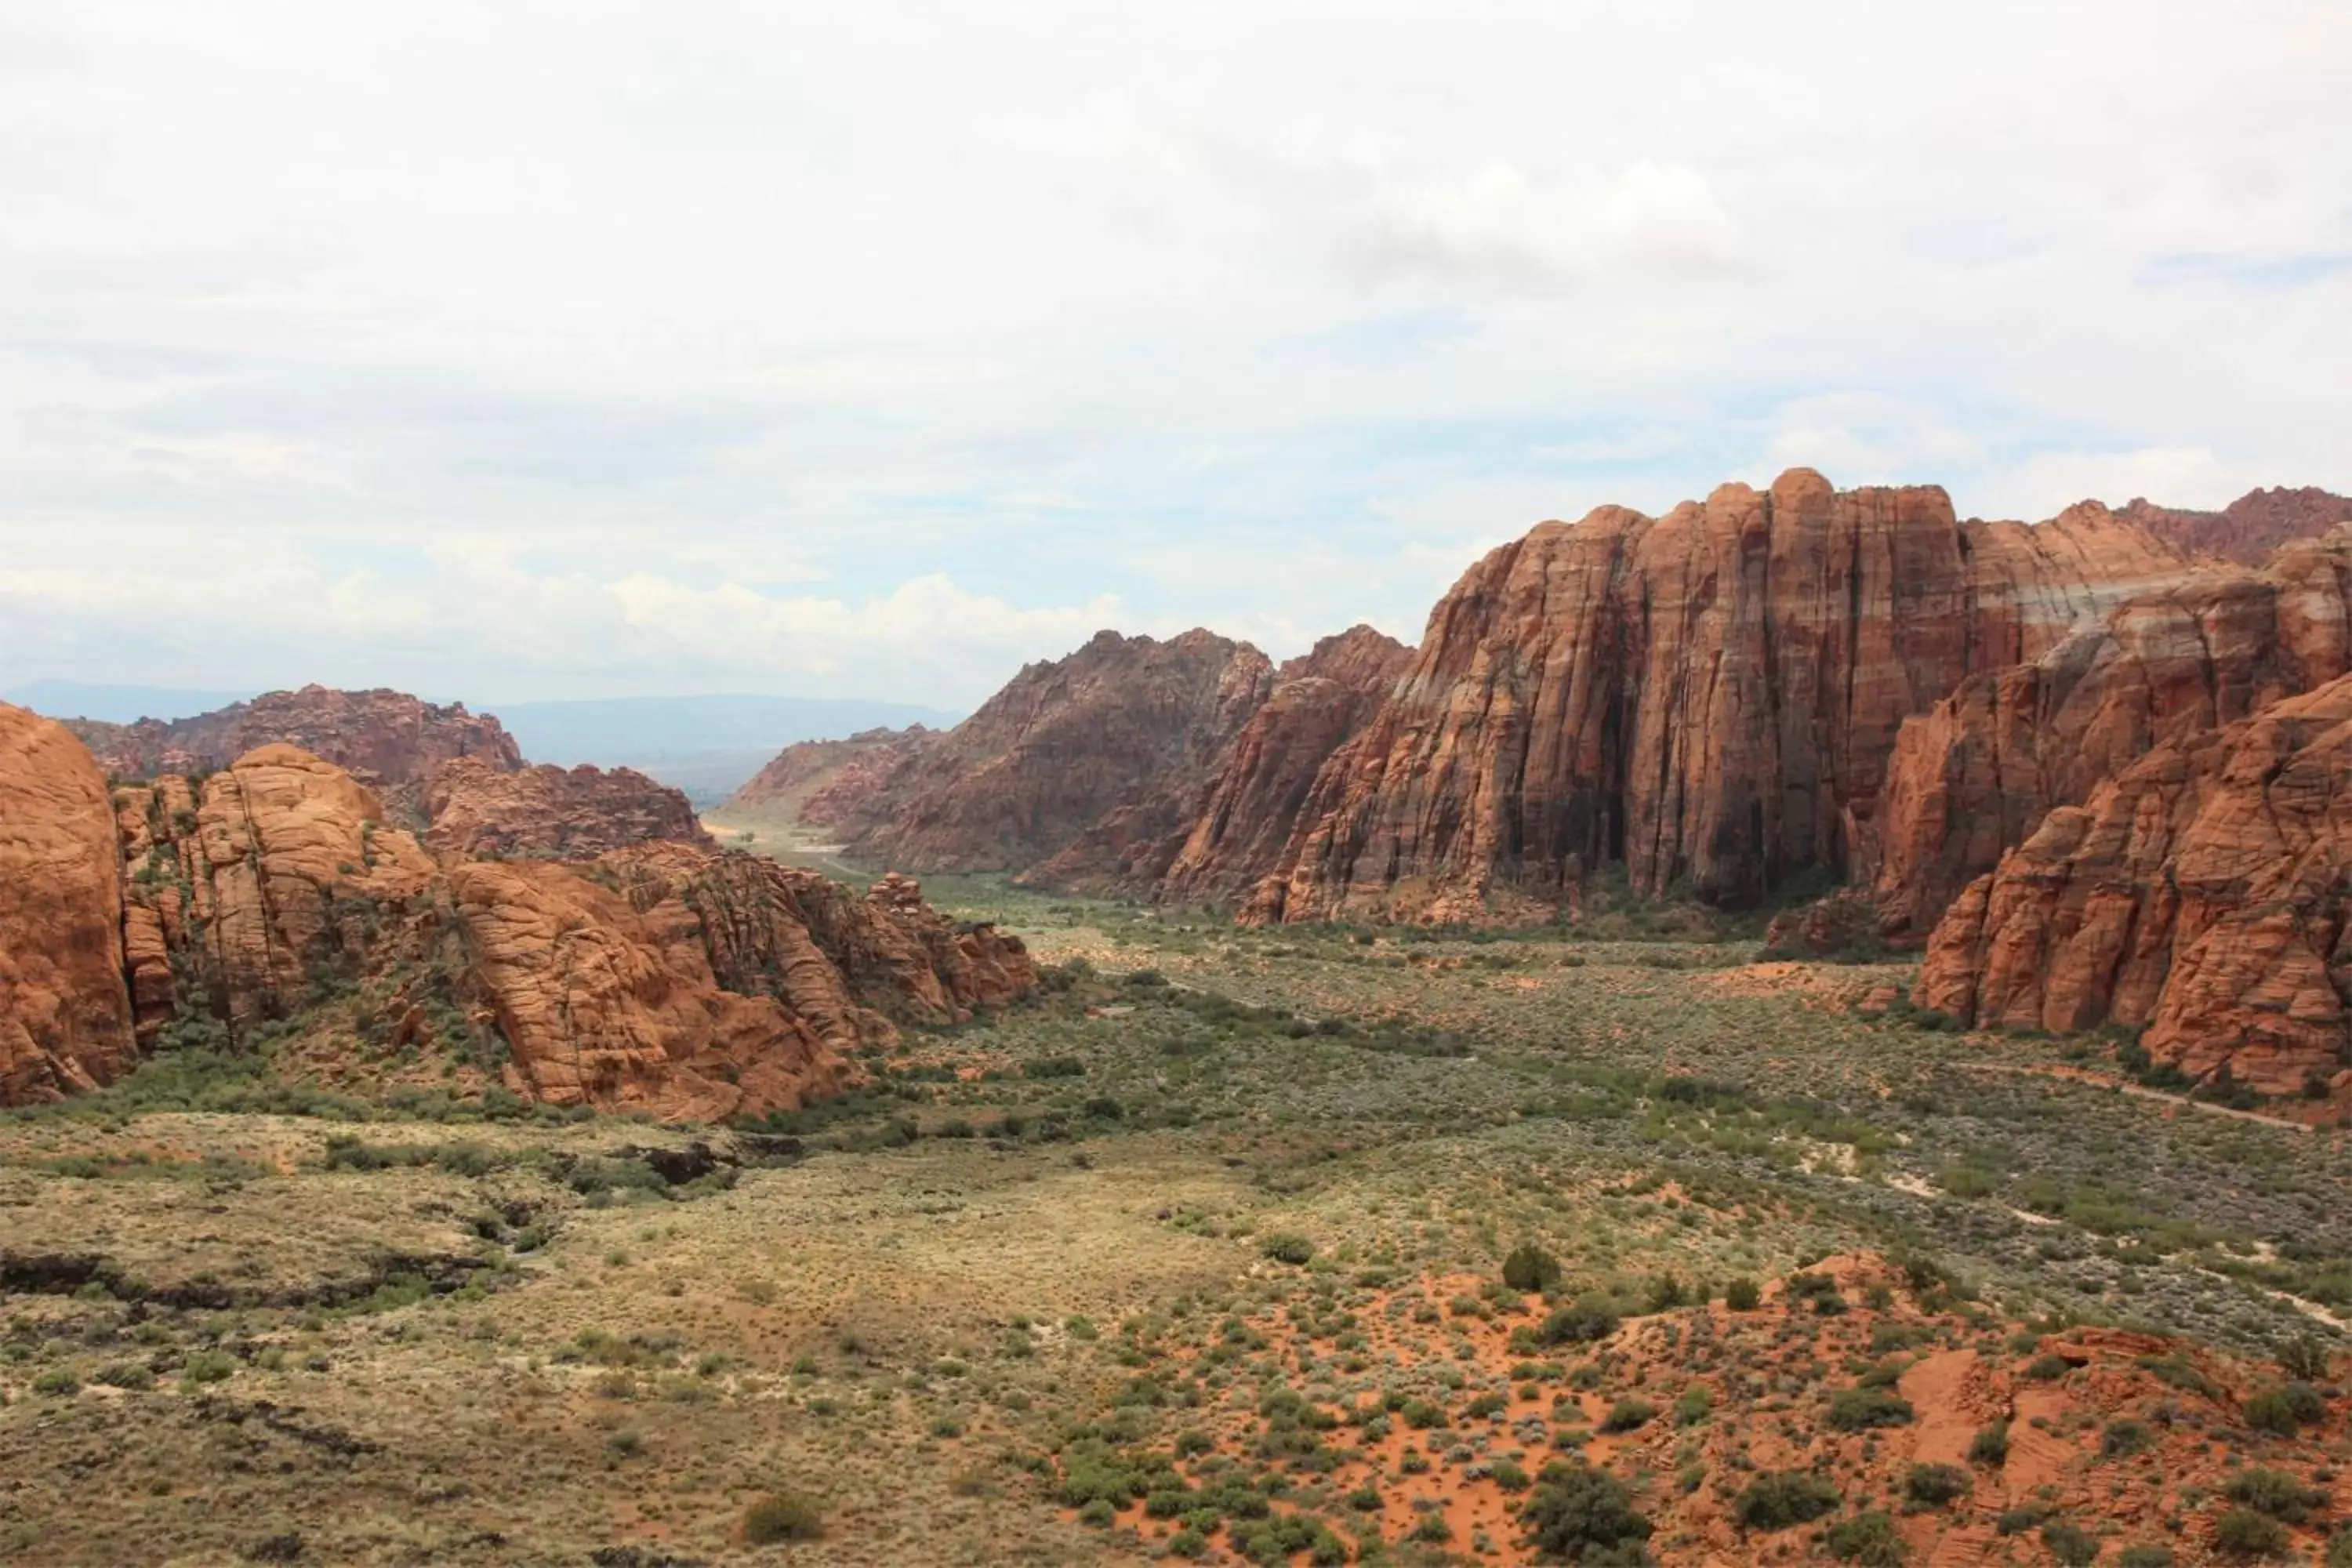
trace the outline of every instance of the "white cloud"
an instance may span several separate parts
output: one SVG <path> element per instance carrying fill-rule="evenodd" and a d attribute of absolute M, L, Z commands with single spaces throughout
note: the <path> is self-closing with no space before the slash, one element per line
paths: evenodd
<path fill-rule="evenodd" d="M 2352 164 L 2352 120 L 2338 110 L 2352 9 L 2286 0 L 1991 1 L 1968 8 L 1385 1 L 1352 12 L 1265 1 L 1050 0 L 1020 8 L 423 1 L 365 12 L 272 0 L 109 5 L 23 0 L 0 60 L 0 679 L 384 680 L 517 698 L 715 685 L 961 700 L 1107 623 L 1162 631 L 1202 621 L 1283 652 L 1358 616 L 1407 632 L 1482 544 L 1610 500 L 1648 508 L 1805 461 L 1842 481 L 1941 481 L 1964 511 L 2042 517 L 2084 494 L 2212 504 L 2256 482 L 2352 486 L 2340 345 L 2352 335 L 2351 226 L 2338 172 Z"/>

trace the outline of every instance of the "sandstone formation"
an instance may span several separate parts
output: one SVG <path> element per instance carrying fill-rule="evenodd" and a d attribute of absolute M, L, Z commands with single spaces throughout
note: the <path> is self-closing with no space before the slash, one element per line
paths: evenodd
<path fill-rule="evenodd" d="M 1125 847 L 1157 843 L 1184 825 L 1184 813 L 1237 732 L 1265 700 L 1274 679 L 1271 663 L 1255 648 L 1197 629 L 1165 641 L 1104 631 L 1066 659 L 1029 665 L 972 716 L 938 740 L 915 749 L 844 822 L 853 851 L 885 864 L 922 869 L 979 870 L 1040 867 L 1094 829 L 1096 848 L 1056 872 L 1060 879 L 1116 879 Z"/>
<path fill-rule="evenodd" d="M 2294 1094 L 2316 1082 L 2344 1086 L 2352 1043 L 2345 999 L 2352 985 L 2352 677 L 2347 675 L 2234 724 L 2168 739 L 2091 792 L 2084 805 L 2053 808 L 2032 837 L 1968 888 L 1936 929 L 1914 1001 L 1968 1020 L 2076 1031 L 2105 1022 L 2147 1026 L 2142 1043 L 2152 1058 L 2200 1080 L 2224 1073 L 2264 1094 Z"/>
<path fill-rule="evenodd" d="M 1471 920 L 1549 911 L 1591 870 L 1621 861 L 1637 890 L 1753 902 L 1797 874 L 1872 859 L 1881 793 L 1897 730 L 1969 676 L 2038 658 L 2081 621 L 2188 571 L 2180 552 L 2088 502 L 2042 526 L 1958 521 L 1937 487 L 1836 491 L 1818 474 L 1800 468 L 1761 492 L 1736 483 L 1659 518 L 1603 507 L 1577 524 L 1548 523 L 1476 564 L 1433 612 L 1423 646 L 1377 714 L 1323 766 L 1279 869 L 1253 895 L 1248 919 L 1299 921 L 1357 915 Z"/>
<path fill-rule="evenodd" d="M 422 803 L 430 825 L 424 837 L 432 847 L 478 856 L 531 856 L 585 858 L 638 843 L 664 840 L 715 847 L 685 795 L 629 768 L 532 766 L 504 771 L 475 756 L 451 759 L 434 769 L 425 783 Z"/>
<path fill-rule="evenodd" d="M 1412 658 L 1412 650 L 1366 625 L 1319 641 L 1310 652 L 1280 666 L 1272 692 L 1235 739 L 1228 756 L 1191 814 L 1191 823 L 1162 865 L 1152 867 L 1160 897 L 1177 903 L 1240 898 L 1279 865 L 1323 763 L 1371 718 Z"/>
<path fill-rule="evenodd" d="M 114 839 L 114 818 L 102 772 L 79 742 L 59 724 L 0 703 L 0 1106 L 45 1100 L 101 1086 L 129 1069 L 135 1058 L 122 956 L 121 899 Z"/>
<path fill-rule="evenodd" d="M 62 726 L 0 707 L 0 1104 L 94 1089 L 130 1068 L 142 1049 L 196 1042 L 247 1049 L 263 1027 L 352 1035 L 386 1051 L 423 1046 L 460 1056 L 534 1100 L 699 1120 L 761 1112 L 833 1094 L 856 1075 L 847 1054 L 893 1044 L 898 1022 L 950 1023 L 1025 993 L 1037 976 L 1022 943 L 986 926 L 951 927 L 905 878 L 886 878 L 863 898 L 810 873 L 677 839 L 639 842 L 584 863 L 488 861 L 428 847 L 387 819 L 382 801 L 342 769 L 289 745 L 264 745 L 196 782 L 174 774 L 109 792 L 97 763 Z"/>
<path fill-rule="evenodd" d="M 429 773 L 452 758 L 473 757 L 501 772 L 523 765 L 517 744 L 493 716 L 470 714 L 463 704 L 436 705 L 390 689 L 342 690 L 310 685 L 299 690 L 273 692 L 204 715 L 169 721 L 144 719 L 131 726 L 70 720 L 110 776 L 124 780 L 213 771 L 264 744 L 288 743 L 345 770 L 397 807 L 414 805 Z"/>
<path fill-rule="evenodd" d="M 2255 489 L 2218 513 L 2163 507 L 2136 498 L 2119 514 L 2189 553 L 2215 557 L 2250 566 L 2260 566 L 2283 544 L 2295 539 L 2317 537 L 2352 516 L 2352 499 L 2315 488 L 2287 489 Z"/>
<path fill-rule="evenodd" d="M 1890 763 L 1877 865 L 1855 868 L 1874 884 L 1884 928 L 1892 935 L 1924 934 L 1964 886 L 2034 831 L 2052 806 L 2083 804 L 2096 784 L 2163 742 L 2234 721 L 2352 670 L 2352 526 L 2319 539 L 2290 542 L 2262 572 L 2218 567 L 2129 601 L 2029 663 L 1969 679 L 1926 713 L 1904 724 Z"/>
<path fill-rule="evenodd" d="M 832 827 L 858 817 L 863 805 L 913 753 L 940 740 L 945 732 L 917 724 L 902 730 L 877 728 L 840 739 L 803 742 L 785 748 L 727 801 L 721 815 L 756 819 L 775 818 Z"/>

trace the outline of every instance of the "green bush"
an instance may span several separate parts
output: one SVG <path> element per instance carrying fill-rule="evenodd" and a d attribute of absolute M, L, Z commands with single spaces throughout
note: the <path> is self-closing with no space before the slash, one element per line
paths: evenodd
<path fill-rule="evenodd" d="M 31 1383 L 32 1391 L 38 1395 L 56 1397 L 70 1396 L 78 1393 L 81 1386 L 79 1380 L 70 1369 L 58 1367 L 46 1370 L 36 1375 Z"/>
<path fill-rule="evenodd" d="M 2005 1464 L 2009 1447 L 2009 1427 L 2006 1419 L 1996 1419 L 1979 1429 L 1971 1440 L 1968 1457 L 1971 1462 L 1990 1467 L 1998 1467 Z"/>
<path fill-rule="evenodd" d="M 1727 1284 L 1725 1294 L 1726 1304 L 1731 1310 L 1743 1312 L 1755 1310 L 1760 1300 L 1760 1289 L 1755 1279 L 1746 1277 L 1736 1277 Z"/>
<path fill-rule="evenodd" d="M 1519 1515 L 1529 1545 L 1543 1555 L 1573 1563 L 1638 1562 L 1643 1557 L 1641 1546 L 1654 1532 L 1651 1521 L 1635 1510 L 1624 1483 L 1581 1460 L 1547 1463 Z"/>
<path fill-rule="evenodd" d="M 2043 1544 L 2055 1561 L 2068 1568 L 2086 1568 L 2096 1561 L 2100 1546 L 2096 1538 L 2079 1527 L 2062 1522 L 2053 1522 L 2043 1526 L 2041 1533 Z"/>
<path fill-rule="evenodd" d="M 1523 1243 L 1507 1255 L 1502 1270 L 1503 1281 L 1512 1289 L 1524 1292 L 1545 1292 L 1557 1289 L 1562 1279 L 1561 1266 L 1552 1255 L 1532 1243 Z"/>
<path fill-rule="evenodd" d="M 201 1351 L 191 1353 L 183 1365 L 183 1381 L 190 1384 L 203 1384 L 223 1381 L 234 1374 L 237 1368 L 236 1359 L 226 1352 L 215 1351 Z"/>
<path fill-rule="evenodd" d="M 2063 1357 L 2054 1353 L 2046 1353 L 2038 1357 L 2024 1369 L 2025 1376 L 2037 1381 L 2053 1381 L 2064 1377 L 2072 1368 L 2072 1364 Z"/>
<path fill-rule="evenodd" d="M 2290 1531 L 2278 1520 L 2250 1508 L 2233 1508 L 2224 1512 L 2215 1523 L 2215 1543 L 2221 1551 L 2234 1556 L 2249 1558 L 2274 1558 L 2284 1555 L 2291 1541 Z"/>
<path fill-rule="evenodd" d="M 741 1532 L 747 1543 L 764 1544 L 817 1539 L 822 1533 L 822 1518 L 815 1507 L 804 1500 L 789 1493 L 770 1493 L 755 1500 L 747 1510 L 743 1519 Z"/>
<path fill-rule="evenodd" d="M 2147 1422 L 2130 1417 L 2122 1417 L 2109 1422 L 2102 1432 L 2100 1447 L 2103 1456 L 2108 1458 L 2124 1458 L 2142 1452 L 2153 1444 L 2155 1434 Z"/>
<path fill-rule="evenodd" d="M 1600 1429 L 1605 1433 L 1619 1433 L 1635 1430 L 1648 1424 L 1658 1413 L 1657 1405 L 1637 1397 L 1629 1396 L 1616 1401 L 1601 1423 Z"/>
<path fill-rule="evenodd" d="M 1541 1343 L 1552 1345 L 1567 1342 L 1590 1342 L 1603 1339 L 1616 1331 L 1621 1322 L 1614 1312 L 1597 1303 L 1577 1302 L 1556 1309 L 1546 1317 L 1537 1331 Z"/>
<path fill-rule="evenodd" d="M 2248 1398 L 2242 1410 L 2246 1425 L 2259 1430 L 2280 1435 L 2292 1435 L 2303 1425 L 2320 1421 L 2326 1414 L 2325 1401 L 2315 1389 L 2305 1384 L 2292 1383 L 2263 1390 Z"/>
<path fill-rule="evenodd" d="M 1874 1510 L 1832 1525 L 1823 1542 L 1831 1557 L 1839 1561 L 1858 1563 L 1868 1568 L 1896 1568 L 1906 1561 L 1906 1549 L 1893 1520 L 1885 1511 Z"/>
<path fill-rule="evenodd" d="M 1885 1388 L 1855 1387 L 1837 1390 L 1832 1397 L 1827 1415 L 1828 1423 L 1841 1431 L 1853 1431 L 1904 1425 L 1911 1421 L 1915 1413 L 1912 1405 Z"/>
<path fill-rule="evenodd" d="M 1911 1465 L 1905 1477 L 1903 1485 L 1905 1497 L 1914 1503 L 1932 1507 L 1954 1501 L 1970 1490 L 1971 1479 L 1964 1469 L 1948 1464 L 1923 1463 Z"/>
<path fill-rule="evenodd" d="M 2116 1568 L 2173 1568 L 2174 1555 L 2169 1548 L 2159 1544 L 2139 1544 L 2126 1548 L 2116 1559 Z"/>
<path fill-rule="evenodd" d="M 1278 1233 L 1264 1238 L 1262 1248 L 1264 1255 L 1276 1261 L 1297 1266 L 1305 1266 L 1313 1257 L 1316 1249 L 1312 1240 L 1294 1234 Z"/>
<path fill-rule="evenodd" d="M 2242 1470 L 2230 1478 L 2223 1489 L 2229 1500 L 2293 1524 L 2305 1521 L 2315 1509 L 2324 1506 L 2328 1498 L 2326 1491 L 2305 1486 L 2297 1477 L 2282 1471 L 2259 1467 Z"/>
<path fill-rule="evenodd" d="M 1777 1471 L 1762 1473 L 1737 1496 L 1733 1518 L 1746 1530 L 1776 1531 L 1811 1521 L 1835 1510 L 1841 1500 L 1839 1492 L 1827 1480 L 1803 1471 Z"/>

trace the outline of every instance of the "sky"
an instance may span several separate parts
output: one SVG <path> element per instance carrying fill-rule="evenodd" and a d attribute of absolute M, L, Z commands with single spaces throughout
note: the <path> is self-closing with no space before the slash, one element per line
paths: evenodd
<path fill-rule="evenodd" d="M 0 5 L 0 685 L 47 678 L 222 687 L 378 683 L 478 701 L 730 690 L 974 705 L 1027 659 L 1061 656 L 1102 626 L 1164 635 L 1202 624 L 1285 657 L 1359 619 L 1414 640 L 1435 597 L 1482 552 L 1540 521 L 1612 501 L 1651 510 L 1805 463 L 1841 483 L 1943 483 L 1964 515 L 2041 519 L 2082 498 L 2215 507 L 2259 484 L 2352 485 L 2352 5 L 2322 3 L 1630 4 L 833 3 L 9 0 Z"/>

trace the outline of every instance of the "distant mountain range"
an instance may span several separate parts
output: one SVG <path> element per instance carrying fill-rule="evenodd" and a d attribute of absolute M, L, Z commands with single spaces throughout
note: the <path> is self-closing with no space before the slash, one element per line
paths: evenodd
<path fill-rule="evenodd" d="M 489 707 L 532 763 L 633 767 L 686 792 L 699 806 L 723 800 L 784 747 L 803 741 L 845 736 L 877 727 L 950 726 L 961 717 L 954 711 L 917 705 L 856 699 L 712 695 L 530 701 Z M 0 699 L 49 716 L 129 723 L 143 718 L 168 720 L 194 717 L 255 696 L 252 690 L 102 684 L 43 679 L 0 691 Z"/>

